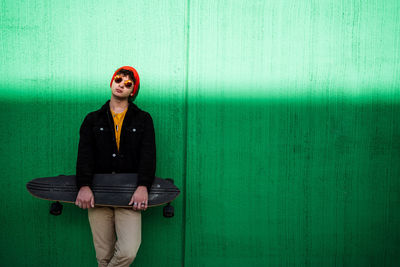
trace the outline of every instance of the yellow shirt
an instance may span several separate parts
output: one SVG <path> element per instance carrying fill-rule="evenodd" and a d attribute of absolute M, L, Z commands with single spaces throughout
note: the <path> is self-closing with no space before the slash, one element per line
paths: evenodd
<path fill-rule="evenodd" d="M 125 115 L 127 111 L 127 109 L 120 113 L 116 113 L 110 108 L 114 122 L 114 126 L 115 132 L 116 142 L 118 150 L 119 152 L 120 139 L 122 126 Z"/>

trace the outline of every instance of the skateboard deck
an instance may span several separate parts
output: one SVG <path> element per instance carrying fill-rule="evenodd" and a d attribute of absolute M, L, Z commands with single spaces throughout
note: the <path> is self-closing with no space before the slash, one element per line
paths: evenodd
<path fill-rule="evenodd" d="M 133 194 L 137 187 L 137 174 L 131 173 L 125 174 L 95 174 L 93 180 L 91 188 L 94 195 L 95 206 L 131 207 L 133 207 L 128 205 Z M 78 192 L 75 175 L 69 175 L 67 176 L 61 175 L 54 177 L 37 178 L 27 183 L 27 189 L 35 197 L 52 201 L 75 203 Z M 152 207 L 162 205 L 172 201 L 180 194 L 180 190 L 171 181 L 156 177 L 150 190 L 148 200 L 148 207 Z"/>

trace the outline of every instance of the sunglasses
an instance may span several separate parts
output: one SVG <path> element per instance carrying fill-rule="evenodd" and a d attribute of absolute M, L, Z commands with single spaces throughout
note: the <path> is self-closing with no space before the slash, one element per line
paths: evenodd
<path fill-rule="evenodd" d="M 134 83 L 130 80 L 126 80 L 124 83 L 125 86 L 128 90 L 133 84 Z M 116 77 L 115 75 L 114 81 L 119 84 L 120 83 L 122 82 L 123 78 L 121 76 L 117 75 Z"/>

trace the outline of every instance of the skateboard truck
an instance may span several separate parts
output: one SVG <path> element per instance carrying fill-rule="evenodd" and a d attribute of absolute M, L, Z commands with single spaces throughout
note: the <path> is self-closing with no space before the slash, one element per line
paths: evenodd
<path fill-rule="evenodd" d="M 174 216 L 174 208 L 171 204 L 171 202 L 169 202 L 165 207 L 164 205 L 163 212 L 163 216 L 167 218 L 170 218 Z M 168 178 L 164 179 L 172 183 L 173 184 L 174 184 L 174 180 L 170 178 Z"/>
<path fill-rule="evenodd" d="M 163 209 L 163 216 L 167 218 L 170 218 L 174 216 L 174 207 L 169 204 L 171 203 L 168 203 Z"/>
<path fill-rule="evenodd" d="M 50 214 L 54 215 L 56 216 L 61 215 L 63 207 L 63 206 L 60 202 L 56 201 L 58 202 L 53 202 L 50 207 Z"/>
<path fill-rule="evenodd" d="M 63 206 L 58 200 L 57 202 L 53 202 L 50 207 L 50 214 L 54 215 L 55 216 L 61 215 L 63 207 Z M 64 174 L 60 174 L 59 176 L 65 176 Z"/>

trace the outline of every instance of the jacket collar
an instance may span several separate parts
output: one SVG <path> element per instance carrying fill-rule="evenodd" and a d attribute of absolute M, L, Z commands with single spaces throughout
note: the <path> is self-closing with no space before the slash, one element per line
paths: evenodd
<path fill-rule="evenodd" d="M 134 103 L 130 102 L 129 103 L 127 113 L 133 113 L 131 112 L 137 113 L 135 112 L 139 111 L 139 108 Z M 106 110 L 110 110 L 110 105 L 109 107 L 110 100 L 108 100 L 100 109 L 101 111 L 106 112 L 108 111 Z"/>

